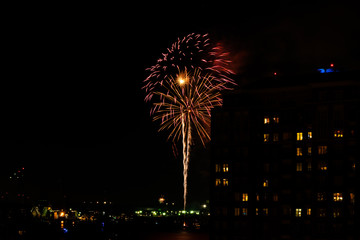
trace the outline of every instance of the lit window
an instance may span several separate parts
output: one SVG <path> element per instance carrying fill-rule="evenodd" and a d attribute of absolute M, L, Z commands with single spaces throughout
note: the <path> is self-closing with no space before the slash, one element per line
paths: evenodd
<path fill-rule="evenodd" d="M 302 211 L 302 209 L 300 208 L 296 208 L 295 215 L 297 217 L 301 217 Z"/>
<path fill-rule="evenodd" d="M 274 123 L 277 123 L 278 125 L 279 121 L 279 117 L 276 116 L 274 117 L 273 118 Z"/>
<path fill-rule="evenodd" d="M 341 193 L 333 193 L 333 200 L 336 202 L 344 200 L 343 199 L 343 194 Z"/>
<path fill-rule="evenodd" d="M 270 118 L 269 117 L 265 117 L 264 120 L 264 124 L 269 124 L 270 122 Z"/>
<path fill-rule="evenodd" d="M 321 171 L 326 171 L 327 169 L 327 165 L 325 161 L 321 161 L 319 164 L 319 167 Z"/>
<path fill-rule="evenodd" d="M 236 216 L 240 216 L 240 208 L 235 208 L 234 211 L 234 215 Z"/>
<path fill-rule="evenodd" d="M 264 179 L 263 186 L 264 187 L 268 187 L 269 185 L 269 183 L 267 179 L 265 181 Z"/>
<path fill-rule="evenodd" d="M 296 151 L 297 149 L 296 155 L 298 156 L 302 156 L 303 155 L 302 152 L 302 148 L 297 148 Z"/>
<path fill-rule="evenodd" d="M 355 193 L 350 193 L 350 203 L 354 204 L 355 202 Z"/>
<path fill-rule="evenodd" d="M 270 136 L 269 134 L 264 134 L 264 142 L 269 142 Z"/>
<path fill-rule="evenodd" d="M 325 199 L 325 193 L 317 193 L 317 201 L 324 201 Z"/>
<path fill-rule="evenodd" d="M 343 136 L 343 130 L 335 130 L 334 133 L 334 137 L 337 138 L 342 138 Z"/>
<path fill-rule="evenodd" d="M 221 179 L 216 179 L 215 185 L 218 186 L 222 185 L 221 184 Z"/>
<path fill-rule="evenodd" d="M 336 208 L 333 210 L 333 217 L 336 218 L 340 216 L 340 209 Z"/>
<path fill-rule="evenodd" d="M 297 132 L 297 141 L 302 141 L 303 139 L 303 133 L 301 132 Z"/>
<path fill-rule="evenodd" d="M 247 216 L 248 214 L 248 208 L 242 208 L 242 214 L 243 216 Z"/>
<path fill-rule="evenodd" d="M 259 193 L 256 193 L 256 201 L 260 201 L 260 197 Z"/>
<path fill-rule="evenodd" d="M 259 208 L 256 208 L 255 211 L 256 216 L 260 215 L 259 214 Z"/>
<path fill-rule="evenodd" d="M 229 167 L 228 164 L 223 164 L 223 172 L 228 172 L 229 171 Z"/>
<path fill-rule="evenodd" d="M 291 215 L 291 208 L 288 206 L 283 206 L 283 214 L 287 216 L 290 215 Z"/>
<path fill-rule="evenodd" d="M 310 172 L 312 170 L 312 166 L 311 162 L 308 162 L 307 165 L 307 170 Z"/>
<path fill-rule="evenodd" d="M 308 147 L 308 151 L 306 152 L 308 152 L 308 156 L 311 156 L 312 154 L 312 147 Z"/>
<path fill-rule="evenodd" d="M 312 132 L 310 130 L 307 134 L 308 139 L 312 139 Z"/>
<path fill-rule="evenodd" d="M 355 170 L 356 168 L 356 166 L 355 161 L 352 165 L 352 169 Z"/>
<path fill-rule="evenodd" d="M 273 200 L 274 202 L 278 202 L 278 194 L 274 194 L 273 196 Z"/>
<path fill-rule="evenodd" d="M 318 146 L 318 153 L 319 155 L 323 155 L 327 153 L 327 146 Z"/>
<path fill-rule="evenodd" d="M 221 169 L 220 164 L 216 164 L 215 167 L 215 171 L 217 172 L 221 172 Z"/>
<path fill-rule="evenodd" d="M 311 208 L 307 208 L 306 212 L 307 216 L 311 216 Z"/>
<path fill-rule="evenodd" d="M 320 208 L 319 211 L 319 216 L 322 217 L 326 217 L 326 209 L 324 208 Z"/>
<path fill-rule="evenodd" d="M 279 134 L 278 133 L 274 133 L 273 136 L 273 140 L 274 142 L 278 142 L 279 140 Z"/>
<path fill-rule="evenodd" d="M 297 173 L 298 172 L 302 172 L 302 163 L 297 163 L 296 168 Z"/>
<path fill-rule="evenodd" d="M 229 184 L 229 183 L 228 179 L 223 179 L 223 186 L 228 186 Z"/>
<path fill-rule="evenodd" d="M 248 200 L 248 193 L 243 193 L 242 196 L 242 201 L 247 202 Z"/>
<path fill-rule="evenodd" d="M 264 216 L 268 216 L 269 214 L 269 209 L 267 208 L 263 208 L 263 214 Z"/>

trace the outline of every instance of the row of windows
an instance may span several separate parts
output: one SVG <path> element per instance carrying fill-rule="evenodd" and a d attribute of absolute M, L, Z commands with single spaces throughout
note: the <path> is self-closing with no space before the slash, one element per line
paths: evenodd
<path fill-rule="evenodd" d="M 324 160 L 318 162 L 318 169 L 322 171 L 327 171 L 328 169 L 327 162 Z M 302 172 L 303 170 L 303 163 L 297 163 L 296 166 L 296 171 L 298 172 Z M 310 171 L 312 170 L 312 164 L 311 162 L 307 162 L 307 170 Z M 351 169 L 354 170 L 356 169 L 356 163 L 352 163 L 351 165 Z"/>
<path fill-rule="evenodd" d="M 225 179 L 216 179 L 215 182 L 215 186 L 219 187 L 220 186 L 226 187 L 229 186 L 229 180 L 224 178 Z"/>
<path fill-rule="evenodd" d="M 226 187 L 229 186 L 229 179 L 225 178 L 222 179 L 218 178 L 216 179 L 215 180 L 215 186 L 222 186 Z M 262 183 L 262 186 L 265 187 L 269 187 L 269 180 L 265 179 Z"/>
<path fill-rule="evenodd" d="M 334 202 L 342 202 L 343 200 L 343 193 L 333 193 L 332 198 Z M 326 199 L 326 193 L 317 193 L 317 201 L 325 201 Z M 354 204 L 355 202 L 355 193 L 349 193 L 349 195 L 350 203 Z"/>
<path fill-rule="evenodd" d="M 273 116 L 275 117 L 271 117 L 273 118 L 271 119 L 273 123 L 278 124 L 279 122 L 279 117 L 277 116 Z M 264 117 L 264 124 L 270 124 L 270 117 Z"/>
<path fill-rule="evenodd" d="M 229 170 L 229 164 L 215 164 L 215 171 L 218 172 L 228 172 Z"/>
<path fill-rule="evenodd" d="M 283 139 L 286 140 L 290 140 L 292 134 L 289 132 L 284 132 L 283 135 Z M 278 142 L 280 137 L 280 134 L 278 133 L 273 133 L 272 136 L 273 137 L 272 139 L 274 142 Z M 303 139 L 303 132 L 297 132 L 297 141 L 302 141 Z M 265 133 L 264 136 L 264 142 L 269 142 L 270 140 L 270 135 L 269 133 Z M 307 135 L 308 139 L 312 139 L 312 132 L 307 132 Z"/>
<path fill-rule="evenodd" d="M 336 138 L 343 138 L 344 136 L 343 130 L 335 130 L 333 135 L 335 139 Z M 299 141 L 303 141 L 304 139 L 304 132 L 297 132 L 296 135 L 296 140 Z M 272 141 L 274 142 L 278 142 L 280 137 L 279 133 L 273 133 L 272 136 Z M 291 133 L 286 132 L 284 133 L 283 134 L 283 139 L 286 140 L 290 140 L 291 138 Z M 264 133 L 264 142 L 270 142 L 270 134 L 268 133 Z M 310 131 L 306 133 L 307 135 L 307 139 L 312 139 L 313 137 L 313 133 Z"/>
<path fill-rule="evenodd" d="M 236 202 L 237 201 L 248 202 L 249 200 L 249 194 L 247 193 L 243 193 L 235 192 L 234 197 Z M 332 198 L 334 202 L 342 202 L 344 198 L 344 194 L 340 192 L 336 192 L 332 194 Z M 317 196 L 317 201 L 325 201 L 326 199 L 326 193 L 322 192 L 318 193 L 317 192 L 316 198 Z M 349 193 L 349 197 L 350 203 L 354 204 L 355 202 L 355 193 Z M 277 193 L 273 194 L 273 201 L 276 202 L 279 200 L 279 197 Z M 260 194 L 257 193 L 255 196 L 256 197 L 256 201 L 260 201 Z M 264 197 L 267 198 L 267 195 Z"/>
<path fill-rule="evenodd" d="M 325 161 L 320 161 L 318 164 L 318 169 L 322 171 L 327 171 L 327 162 Z M 296 171 L 298 172 L 302 172 L 304 170 L 303 167 L 303 163 L 296 163 Z M 307 170 L 308 172 L 312 171 L 312 164 L 311 162 L 307 162 Z"/>
<path fill-rule="evenodd" d="M 297 132 L 297 139 L 296 140 L 298 141 L 302 141 L 304 138 L 304 133 L 302 132 Z M 312 132 L 310 131 L 307 132 L 307 137 L 308 139 L 312 139 Z"/>
<path fill-rule="evenodd" d="M 312 162 L 310 161 L 305 162 L 307 163 L 297 162 L 296 165 L 296 171 L 299 172 L 303 172 L 306 168 L 308 172 L 312 171 Z M 222 172 L 227 173 L 225 172 L 229 172 L 229 164 L 215 164 L 215 170 L 217 173 Z M 328 165 L 326 160 L 322 160 L 318 162 L 317 167 L 319 170 L 323 171 L 327 171 L 328 169 Z M 264 164 L 264 168 L 266 172 L 269 172 L 270 170 L 270 164 Z M 351 169 L 354 170 L 356 169 L 356 163 L 352 163 L 351 165 Z"/>
<path fill-rule="evenodd" d="M 329 214 L 333 216 L 335 218 L 340 217 L 343 213 L 342 209 L 340 208 L 333 208 L 332 211 L 328 210 L 325 208 L 316 208 L 315 211 L 315 216 L 322 217 L 326 217 L 328 213 Z M 304 217 L 305 216 L 312 216 L 313 214 L 313 208 L 295 208 L 294 216 L 298 218 Z M 245 207 L 241 208 L 239 207 L 235 207 L 233 211 L 233 215 L 236 216 L 248 216 L 249 214 L 249 208 Z M 269 216 L 269 208 L 255 208 L 253 213 L 257 216 Z M 292 211 L 293 209 L 289 207 L 283 207 L 282 210 L 282 214 L 286 216 L 290 216 L 292 215 Z M 228 209 L 226 208 L 218 208 L 216 214 L 218 215 L 222 215 L 227 216 L 228 214 Z M 349 208 L 349 211 L 350 215 L 354 215 L 355 212 L 353 208 Z"/>
<path fill-rule="evenodd" d="M 312 171 L 312 169 L 313 165 L 311 161 L 307 161 L 306 163 L 298 162 L 296 164 L 296 171 L 298 172 L 302 172 L 306 167 L 308 172 Z M 328 164 L 326 160 L 319 160 L 317 164 L 318 169 L 322 171 L 327 171 L 328 169 Z M 351 163 L 351 166 L 350 166 L 353 171 L 356 169 L 356 163 L 355 162 Z M 268 169 L 269 168 L 268 164 L 265 164 L 264 167 L 264 169 Z M 338 165 L 339 165 L 339 163 L 335 163 Z M 269 171 L 270 170 L 266 171 L 269 172 Z"/>
<path fill-rule="evenodd" d="M 305 163 L 299 162 L 296 163 L 296 171 L 299 172 L 303 172 L 306 168 L 308 172 L 312 171 L 312 162 L 309 161 Z M 229 172 L 229 164 L 215 164 L 215 170 L 217 173 L 222 172 L 227 173 L 225 172 Z M 326 171 L 328 170 L 327 161 L 323 160 L 320 160 L 317 165 L 318 169 L 322 171 Z M 270 166 L 269 164 L 265 164 L 264 166 L 264 170 L 265 168 L 267 173 L 268 172 L 270 171 Z M 352 163 L 351 165 L 351 169 L 354 170 L 356 169 L 356 163 Z"/>
<path fill-rule="evenodd" d="M 328 150 L 327 146 L 318 146 L 317 149 L 318 155 L 323 155 L 327 154 Z M 298 147 L 296 149 L 296 156 L 303 156 L 304 154 L 304 148 Z M 312 147 L 308 147 L 306 148 L 305 148 L 307 152 L 307 155 L 310 156 L 312 155 Z"/>
<path fill-rule="evenodd" d="M 244 193 L 240 194 L 239 192 L 235 192 L 234 197 L 235 197 L 235 201 L 239 201 L 241 200 L 242 202 L 246 202 L 249 200 L 249 196 L 248 193 Z M 277 202 L 279 198 L 278 199 L 278 194 L 273 194 L 273 201 Z M 257 193 L 256 196 L 256 201 L 260 201 L 260 194 Z M 268 199 L 268 195 L 266 195 L 268 194 L 264 195 L 264 200 L 267 200 Z"/>

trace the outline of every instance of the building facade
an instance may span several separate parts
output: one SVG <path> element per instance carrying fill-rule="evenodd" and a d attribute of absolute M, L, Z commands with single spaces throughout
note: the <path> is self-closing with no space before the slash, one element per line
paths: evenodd
<path fill-rule="evenodd" d="M 216 240 L 245 239 L 249 240 L 276 239 L 360 239 L 358 169 L 360 154 L 360 78 L 353 74 L 339 73 L 338 72 L 288 78 L 274 78 L 243 87 L 235 93 L 225 95 L 223 107 L 214 110 L 212 115 L 211 209 L 211 239 Z"/>

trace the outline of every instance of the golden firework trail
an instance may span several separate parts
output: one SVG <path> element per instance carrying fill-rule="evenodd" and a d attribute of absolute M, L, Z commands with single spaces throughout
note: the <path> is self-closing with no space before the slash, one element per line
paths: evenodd
<path fill-rule="evenodd" d="M 174 141 L 182 139 L 183 151 L 184 201 L 184 209 L 186 208 L 187 190 L 187 180 L 190 155 L 190 147 L 192 143 L 192 134 L 197 134 L 203 145 L 211 139 L 209 134 L 211 114 L 211 109 L 222 104 L 222 98 L 219 90 L 223 88 L 223 83 L 217 81 L 210 75 L 203 75 L 199 69 L 191 73 L 186 72 L 181 72 L 175 77 L 170 77 L 163 82 L 164 91 L 155 92 L 154 94 L 159 96 L 160 102 L 154 103 L 155 111 L 153 121 L 161 120 L 161 123 L 159 131 L 167 129 L 170 130 L 169 138 L 172 138 Z"/>

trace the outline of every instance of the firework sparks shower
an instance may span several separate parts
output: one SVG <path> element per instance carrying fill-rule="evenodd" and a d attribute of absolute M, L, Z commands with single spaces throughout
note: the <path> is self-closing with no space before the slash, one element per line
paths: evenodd
<path fill-rule="evenodd" d="M 203 145 L 210 140 L 210 130 L 211 109 L 222 105 L 221 90 L 230 89 L 236 83 L 228 76 L 233 73 L 229 68 L 230 61 L 228 58 L 228 53 L 224 51 L 220 44 L 212 44 L 207 34 L 203 35 L 192 33 L 174 43 L 162 56 L 157 62 L 157 64 L 147 69 L 151 73 L 144 81 L 144 88 L 146 92 L 145 101 L 153 101 L 153 105 L 150 112 L 154 121 L 161 121 L 159 131 L 165 130 L 169 130 L 169 137 L 175 142 L 181 140 L 182 144 L 184 187 L 184 209 L 186 209 L 187 189 L 187 180 L 190 155 L 190 148 L 194 134 L 198 135 Z"/>

